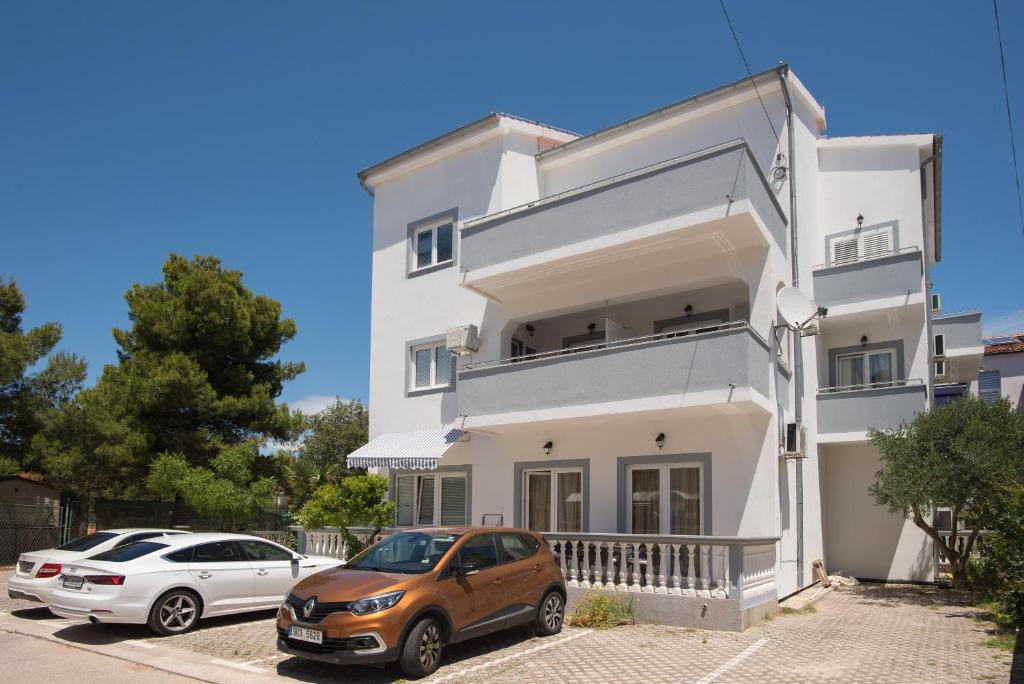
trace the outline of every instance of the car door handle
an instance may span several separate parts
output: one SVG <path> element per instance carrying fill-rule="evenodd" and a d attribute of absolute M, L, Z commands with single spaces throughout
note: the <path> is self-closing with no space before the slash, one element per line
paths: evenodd
<path fill-rule="evenodd" d="M 203 571 L 205 572 L 199 572 L 197 576 L 201 579 L 207 579 L 213 576 L 211 575 L 213 574 Z"/>
<path fill-rule="evenodd" d="M 493 579 L 493 584 L 498 585 L 502 584 L 504 582 L 504 578 L 502 577 L 503 578 L 498 578 L 494 580 Z"/>
<path fill-rule="evenodd" d="M 262 576 L 269 574 L 269 571 L 265 569 L 258 569 L 256 572 L 257 575 Z"/>
<path fill-rule="evenodd" d="M 541 564 L 537 563 L 539 564 L 535 564 L 533 567 L 534 572 L 540 571 L 541 569 Z"/>

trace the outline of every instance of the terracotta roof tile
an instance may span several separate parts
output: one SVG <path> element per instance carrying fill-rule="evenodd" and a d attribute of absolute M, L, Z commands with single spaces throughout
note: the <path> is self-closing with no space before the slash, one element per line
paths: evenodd
<path fill-rule="evenodd" d="M 985 354 L 989 355 L 1009 353 L 1024 352 L 1024 333 L 1014 333 L 1009 335 L 984 338 L 985 346 Z"/>

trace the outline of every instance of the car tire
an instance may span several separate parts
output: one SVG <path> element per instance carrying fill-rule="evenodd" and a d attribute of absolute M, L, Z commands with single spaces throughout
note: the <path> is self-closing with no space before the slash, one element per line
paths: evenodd
<path fill-rule="evenodd" d="M 413 626 L 409 632 L 402 647 L 399 659 L 400 667 L 405 674 L 415 678 L 428 676 L 437 670 L 441 659 L 443 644 L 443 633 L 441 625 L 435 618 L 425 617 Z"/>
<path fill-rule="evenodd" d="M 191 630 L 198 624 L 202 606 L 199 596 L 192 591 L 185 589 L 176 589 L 168 592 L 160 596 L 151 608 L 147 625 L 154 633 L 163 636 L 182 634 Z"/>
<path fill-rule="evenodd" d="M 561 594 L 557 590 L 552 590 L 545 595 L 539 606 L 534 628 L 535 633 L 539 636 L 551 636 L 560 633 L 564 622 L 565 610 L 565 602 Z"/>

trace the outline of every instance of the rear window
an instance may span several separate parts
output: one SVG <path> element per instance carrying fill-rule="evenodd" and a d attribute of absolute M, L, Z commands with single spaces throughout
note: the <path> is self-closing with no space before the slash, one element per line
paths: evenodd
<path fill-rule="evenodd" d="M 59 550 L 78 552 L 86 551 L 95 547 L 118 536 L 116 532 L 96 532 L 76 539 L 56 548 Z"/>
<path fill-rule="evenodd" d="M 122 562 L 129 561 L 168 547 L 168 545 L 154 542 L 142 541 L 102 552 L 91 557 L 90 560 L 96 560 L 114 562 Z"/>

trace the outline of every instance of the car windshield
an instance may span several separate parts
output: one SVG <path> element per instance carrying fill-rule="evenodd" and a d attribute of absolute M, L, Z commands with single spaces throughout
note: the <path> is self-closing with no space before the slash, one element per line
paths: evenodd
<path fill-rule="evenodd" d="M 135 543 L 102 552 L 90 557 L 90 560 L 95 560 L 115 562 L 122 562 L 129 561 L 168 547 L 168 544 L 146 541 L 141 541 Z"/>
<path fill-rule="evenodd" d="M 119 535 L 113 532 L 95 532 L 86 536 L 75 539 L 63 545 L 55 548 L 61 550 L 77 552 L 86 551 L 95 547 Z"/>
<path fill-rule="evenodd" d="M 391 572 L 409 574 L 420 574 L 432 571 L 444 555 L 460 536 L 456 534 L 442 534 L 419 532 L 401 532 L 387 537 L 364 551 L 347 563 L 343 568 L 359 570 Z"/>

